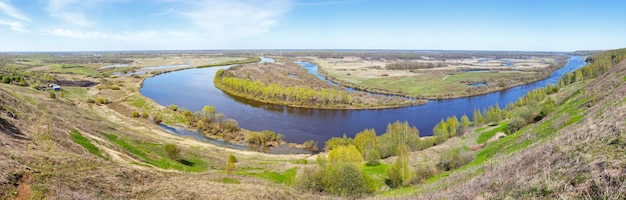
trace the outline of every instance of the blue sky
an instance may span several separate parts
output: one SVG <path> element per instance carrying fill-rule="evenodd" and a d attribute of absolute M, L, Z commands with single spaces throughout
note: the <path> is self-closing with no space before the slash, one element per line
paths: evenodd
<path fill-rule="evenodd" d="M 394 49 L 477 50 L 565 51 L 626 48 L 626 1 L 617 0 L 613 1 L 599 0 L 591 1 L 527 0 L 486 1 L 448 0 L 429 1 L 420 0 L 150 0 L 0 0 L 0 51 L 97 51 L 120 50 L 194 50 L 217 49 Z"/>

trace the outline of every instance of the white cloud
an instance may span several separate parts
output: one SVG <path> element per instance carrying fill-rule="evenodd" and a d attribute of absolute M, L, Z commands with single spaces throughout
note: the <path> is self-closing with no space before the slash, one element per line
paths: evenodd
<path fill-rule="evenodd" d="M 29 18 L 14 7 L 8 3 L 4 1 L 0 0 L 0 13 L 2 13 L 8 16 L 19 20 L 27 22 L 31 20 Z"/>
<path fill-rule="evenodd" d="M 188 1 L 186 0 L 174 0 L 174 4 L 181 4 L 185 5 L 184 10 L 180 10 L 176 13 L 185 18 L 195 27 L 201 29 L 205 35 L 217 39 L 227 39 L 248 38 L 263 35 L 279 24 L 279 19 L 281 15 L 290 10 L 293 4 L 291 0 L 270 0 L 266 1 L 250 0 L 233 0 L 229 1 L 211 0 Z"/>
<path fill-rule="evenodd" d="M 13 30 L 19 32 L 30 32 L 25 28 L 25 24 L 23 22 L 15 21 L 4 21 L 0 20 L 0 25 L 2 25 L 9 26 L 11 30 Z"/>
<path fill-rule="evenodd" d="M 92 21 L 88 20 L 84 13 L 84 9 L 87 4 L 93 3 L 93 1 L 68 0 L 67 0 L 50 0 L 46 9 L 47 9 L 51 16 L 65 21 L 72 24 L 83 26 L 90 26 L 94 24 Z"/>

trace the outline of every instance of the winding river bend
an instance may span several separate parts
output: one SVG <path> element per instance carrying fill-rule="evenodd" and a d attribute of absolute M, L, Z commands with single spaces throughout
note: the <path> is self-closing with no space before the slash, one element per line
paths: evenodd
<path fill-rule="evenodd" d="M 432 129 L 441 119 L 454 115 L 458 117 L 464 114 L 471 115 L 474 108 L 482 109 L 497 103 L 503 107 L 519 98 L 531 90 L 551 84 L 556 84 L 561 76 L 585 65 L 584 57 L 572 56 L 564 67 L 554 72 L 547 78 L 540 81 L 516 87 L 479 96 L 433 101 L 426 104 L 399 108 L 360 110 L 334 110 L 299 108 L 295 108 L 279 105 L 267 104 L 229 95 L 216 88 L 213 84 L 215 72 L 219 69 L 224 69 L 230 66 L 182 70 L 163 74 L 146 79 L 140 91 L 141 94 L 164 106 L 175 104 L 182 108 L 194 111 L 200 111 L 205 104 L 215 106 L 216 112 L 223 113 L 228 117 L 237 120 L 242 128 L 253 130 L 270 130 L 284 134 L 286 141 L 299 143 L 309 140 L 316 140 L 322 146 L 328 138 L 345 134 L 352 137 L 358 132 L 368 128 L 374 128 L 378 134 L 384 133 L 388 123 L 396 121 L 408 121 L 410 125 L 415 126 L 419 129 L 422 136 L 431 136 Z"/>

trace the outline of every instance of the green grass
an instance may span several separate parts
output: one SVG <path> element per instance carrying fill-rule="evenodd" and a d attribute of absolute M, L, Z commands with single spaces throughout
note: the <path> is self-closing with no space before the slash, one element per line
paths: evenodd
<path fill-rule="evenodd" d="M 222 177 L 224 178 L 216 179 L 215 182 L 217 182 L 231 184 L 240 184 L 240 181 L 236 179 L 228 177 Z"/>
<path fill-rule="evenodd" d="M 529 79 L 534 77 L 537 73 L 529 72 L 510 72 L 488 73 L 460 73 L 452 75 L 440 74 L 419 74 L 402 77 L 392 77 L 370 78 L 357 77 L 345 75 L 344 71 L 339 73 L 331 73 L 331 75 L 339 79 L 371 88 L 379 88 L 394 92 L 400 92 L 414 96 L 419 96 L 434 97 L 444 95 L 465 95 L 465 91 L 473 87 L 462 82 L 482 82 L 485 80 L 493 80 L 497 82 L 500 80 L 516 80 L 522 77 Z"/>
<path fill-rule="evenodd" d="M 500 132 L 504 132 L 504 129 L 507 127 L 508 123 L 509 122 L 503 122 L 496 127 L 489 131 L 481 133 L 477 139 L 476 143 L 481 144 L 485 142 L 496 135 L 496 133 Z M 480 130 L 484 130 L 484 127 L 483 129 Z M 475 130 L 478 131 L 478 130 L 479 129 Z"/>
<path fill-rule="evenodd" d="M 73 64 L 55 64 L 50 66 L 50 69 L 46 70 L 46 72 L 58 73 L 69 74 L 77 74 L 91 76 L 95 76 L 98 74 L 95 70 L 88 66 Z"/>
<path fill-rule="evenodd" d="M 63 89 L 66 93 L 64 94 L 64 98 L 73 99 L 87 99 L 88 95 L 86 94 L 88 93 L 87 88 L 81 87 L 63 87 Z"/>
<path fill-rule="evenodd" d="M 70 132 L 70 137 L 72 141 L 78 144 L 89 151 L 91 153 L 95 155 L 100 157 L 104 157 L 96 146 L 91 143 L 89 139 L 85 137 L 79 132 L 75 130 L 74 130 Z"/>
<path fill-rule="evenodd" d="M 282 174 L 277 172 L 271 171 L 265 170 L 267 169 L 259 168 L 244 167 L 240 169 L 239 169 L 233 173 L 240 175 L 249 176 L 265 179 L 271 181 L 275 183 L 282 183 L 288 185 L 290 185 L 295 179 L 296 173 L 298 169 L 297 167 L 292 168 L 286 171 Z"/>
<path fill-rule="evenodd" d="M 142 160 L 146 163 L 159 168 L 166 169 L 171 169 L 188 172 L 201 172 L 206 170 L 207 166 L 206 162 L 202 159 L 198 157 L 192 156 L 184 158 L 182 162 L 172 160 L 168 158 L 164 149 L 164 145 L 145 142 L 141 141 L 137 141 L 119 138 L 117 135 L 111 134 L 104 134 L 104 137 L 118 146 Z"/>
<path fill-rule="evenodd" d="M 372 180 L 373 186 L 371 186 L 377 189 L 378 189 L 386 185 L 385 182 L 386 176 L 387 178 L 386 172 L 388 165 L 382 163 L 376 166 L 370 166 L 364 165 L 362 168 L 362 173 L 367 176 Z"/>

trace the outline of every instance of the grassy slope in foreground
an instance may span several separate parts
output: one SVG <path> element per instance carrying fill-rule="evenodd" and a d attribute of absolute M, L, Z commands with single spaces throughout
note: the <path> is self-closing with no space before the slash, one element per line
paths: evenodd
<path fill-rule="evenodd" d="M 625 80 L 626 72 L 626 62 L 622 62 L 603 75 L 590 81 L 583 81 L 564 87 L 555 97 L 559 105 L 554 112 L 539 122 L 529 125 L 520 130 L 490 144 L 476 153 L 476 159 L 463 167 L 434 177 L 417 187 L 395 191 L 391 194 L 402 195 L 416 193 L 417 197 L 463 199 L 481 197 L 489 199 L 498 199 L 513 198 L 517 199 L 540 198 L 554 198 L 577 199 L 586 198 L 623 199 L 626 192 L 626 154 L 623 153 L 626 148 L 626 92 Z"/>

